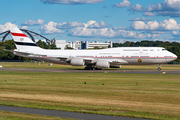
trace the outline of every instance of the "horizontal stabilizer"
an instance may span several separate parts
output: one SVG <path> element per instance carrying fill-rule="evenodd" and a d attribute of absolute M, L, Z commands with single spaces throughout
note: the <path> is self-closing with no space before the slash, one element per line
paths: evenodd
<path fill-rule="evenodd" d="M 50 56 L 49 56 L 41 54 L 36 54 L 25 52 L 23 52 L 11 50 L 3 49 L 6 51 L 12 52 L 19 55 L 23 55 L 25 57 L 51 57 L 61 59 L 66 59 L 70 57 L 67 56 L 52 56 L 54 55 Z"/>
<path fill-rule="evenodd" d="M 42 55 L 29 53 L 27 52 L 23 52 L 11 50 L 4 49 L 5 51 L 9 51 L 10 52 L 22 54 L 26 55 L 30 55 L 41 56 L 48 56 L 46 55 Z"/>

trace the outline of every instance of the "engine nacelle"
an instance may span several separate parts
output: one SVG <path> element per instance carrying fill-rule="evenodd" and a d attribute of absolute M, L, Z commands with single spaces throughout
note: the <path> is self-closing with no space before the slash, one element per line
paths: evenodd
<path fill-rule="evenodd" d="M 84 66 L 85 63 L 83 59 L 81 58 L 72 58 L 70 62 L 71 65 L 74 66 Z"/>
<path fill-rule="evenodd" d="M 110 65 L 110 68 L 121 68 L 121 65 Z"/>
<path fill-rule="evenodd" d="M 110 66 L 109 62 L 105 60 L 98 60 L 96 63 L 96 67 L 99 68 L 109 68 Z"/>

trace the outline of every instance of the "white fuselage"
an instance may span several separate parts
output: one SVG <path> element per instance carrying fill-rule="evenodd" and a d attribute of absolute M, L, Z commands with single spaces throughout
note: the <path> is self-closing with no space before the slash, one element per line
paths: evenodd
<path fill-rule="evenodd" d="M 176 59 L 178 57 L 177 56 L 161 47 L 121 47 L 96 50 L 52 50 L 42 49 L 38 47 L 30 47 L 32 48 L 27 51 L 23 51 L 26 52 L 41 55 L 47 55 L 45 56 L 41 56 L 41 59 L 38 60 L 42 60 L 46 61 L 49 60 L 49 62 L 53 62 L 54 58 L 53 60 L 54 57 L 59 58 L 65 57 L 66 58 L 81 58 L 89 60 L 104 60 L 113 61 L 124 60 L 128 62 L 120 62 L 119 64 L 123 65 L 124 64 L 136 65 L 143 64 L 158 64 L 167 63 Z M 55 63 L 65 64 L 67 62 L 59 60 L 59 63 L 57 60 Z M 35 59 L 37 57 L 31 57 Z M 110 63 L 113 64 L 113 62 Z M 116 63 L 115 63 L 116 65 L 118 64 Z"/>

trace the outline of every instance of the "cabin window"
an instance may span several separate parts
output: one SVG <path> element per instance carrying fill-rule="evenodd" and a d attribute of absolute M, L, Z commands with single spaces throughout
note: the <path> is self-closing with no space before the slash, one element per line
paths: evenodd
<path fill-rule="evenodd" d="M 166 49 L 162 49 L 162 51 L 168 51 Z"/>

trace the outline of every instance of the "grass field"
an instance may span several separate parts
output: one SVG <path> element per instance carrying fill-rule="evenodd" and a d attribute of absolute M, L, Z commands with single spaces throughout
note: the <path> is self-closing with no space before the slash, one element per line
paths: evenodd
<path fill-rule="evenodd" d="M 0 71 L 0 105 L 6 105 L 24 107 L 37 108 L 57 110 L 61 110 L 78 112 L 87 113 L 102 114 L 120 116 L 125 116 L 141 118 L 160 119 L 168 119 L 180 120 L 180 74 L 172 75 L 174 74 L 140 74 L 118 73 L 58 73 L 36 72 L 27 72 L 5 71 Z M 58 68 L 56 69 L 64 68 L 60 65 L 49 66 L 46 62 L 39 67 L 38 63 L 9 63 L 0 63 L 3 67 L 7 67 L 42 68 Z M 180 66 L 173 66 L 167 65 L 162 68 L 177 70 Z M 141 69 L 145 69 L 149 66 L 142 66 Z M 131 66 L 134 70 L 138 68 L 135 66 Z M 150 70 L 153 68 L 157 66 L 150 66 Z M 124 69 L 130 69 L 130 66 L 128 66 Z M 0 112 L 1 117 L 2 112 Z"/>
<path fill-rule="evenodd" d="M 80 66 L 76 67 L 70 65 L 66 65 L 54 64 L 51 66 L 49 66 L 49 63 L 40 63 L 40 66 L 38 62 L 37 63 L 31 62 L 0 62 L 0 66 L 3 66 L 3 68 L 40 68 L 55 69 L 84 69 L 84 66 Z M 112 69 L 120 69 L 127 70 L 125 69 L 138 70 L 143 70 L 141 69 L 148 70 L 157 70 L 158 66 L 159 65 L 122 65 L 122 68 L 109 68 Z M 180 70 L 180 65 L 173 65 L 163 64 L 162 66 L 162 70 Z"/>

